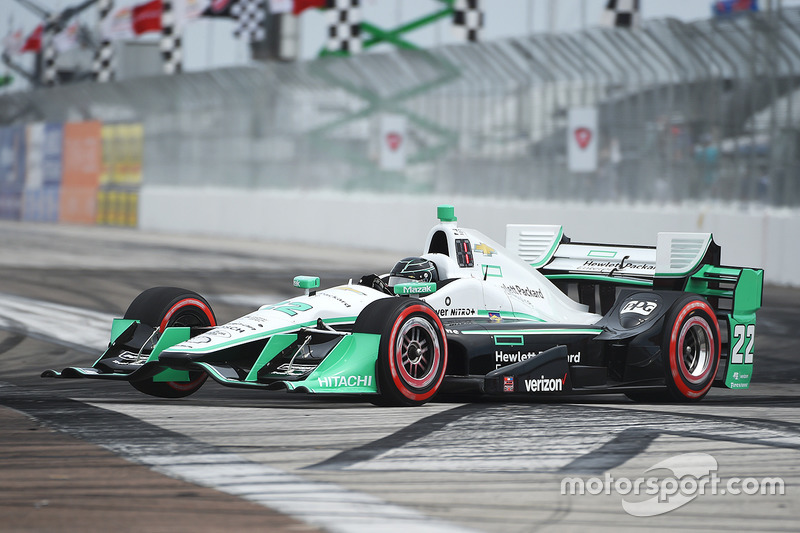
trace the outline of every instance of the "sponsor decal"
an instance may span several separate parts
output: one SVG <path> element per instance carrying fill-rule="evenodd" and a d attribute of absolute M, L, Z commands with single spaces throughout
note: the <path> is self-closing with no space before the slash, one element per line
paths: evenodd
<path fill-rule="evenodd" d="M 579 268 L 583 270 L 596 271 L 600 271 L 602 272 L 614 270 L 623 270 L 627 269 L 649 271 L 655 271 L 655 265 L 628 261 L 624 257 L 620 262 L 612 261 L 602 261 L 586 260 Z"/>
<path fill-rule="evenodd" d="M 223 338 L 228 338 L 232 337 L 230 332 L 218 329 L 214 329 L 207 332 L 206 335 L 211 336 Z"/>
<path fill-rule="evenodd" d="M 473 316 L 477 314 L 477 310 L 474 308 L 453 308 L 451 309 L 444 308 L 437 310 L 438 315 L 443 318 L 448 317 L 454 317 Z"/>
<path fill-rule="evenodd" d="M 491 322 L 501 322 L 502 320 L 501 316 L 499 312 L 489 312 L 488 315 Z"/>
<path fill-rule="evenodd" d="M 524 380 L 526 392 L 558 392 L 562 391 L 566 381 L 567 374 L 566 372 L 562 378 L 547 378 L 543 375 L 538 378 Z"/>
<path fill-rule="evenodd" d="M 504 376 L 504 381 L 503 388 L 504 392 L 514 392 L 514 377 L 512 376 Z"/>
<path fill-rule="evenodd" d="M 485 256 L 491 257 L 497 253 L 496 250 L 484 243 L 479 243 L 474 247 L 474 251 L 480 253 Z"/>
<path fill-rule="evenodd" d="M 294 364 L 284 363 L 277 368 L 273 373 L 281 373 L 293 376 L 305 374 L 312 371 L 318 367 L 315 365 Z"/>
<path fill-rule="evenodd" d="M 124 349 L 117 357 L 113 359 L 113 363 L 128 365 L 137 365 L 139 366 L 145 363 L 148 357 L 149 356 L 138 353 L 131 352 Z"/>
<path fill-rule="evenodd" d="M 527 360 L 539 354 L 533 351 L 525 352 L 519 351 L 510 353 L 497 350 L 499 351 L 495 351 L 495 357 L 496 369 L 509 364 L 516 363 Z"/>
<path fill-rule="evenodd" d="M 373 377 L 370 375 L 359 375 L 361 376 L 352 375 L 350 376 L 340 376 L 322 377 L 318 378 L 318 383 L 320 387 L 349 387 L 364 386 L 368 387 L 372 386 L 372 381 Z"/>
<path fill-rule="evenodd" d="M 645 316 L 649 316 L 652 312 L 656 310 L 658 306 L 657 302 L 640 300 L 628 300 L 623 306 L 620 313 L 636 313 Z"/>
<path fill-rule="evenodd" d="M 319 295 L 327 297 L 336 300 L 347 308 L 349 308 L 352 306 L 347 301 L 342 298 L 339 297 L 334 295 L 327 292 L 321 292 L 323 293 L 318 293 Z"/>
<path fill-rule="evenodd" d="M 237 333 L 246 333 L 249 331 L 257 331 L 257 329 L 253 326 L 240 321 L 232 322 L 218 327 L 221 329 L 227 329 L 233 331 Z M 259 326 L 263 327 L 260 323 Z"/>
<path fill-rule="evenodd" d="M 751 376 L 749 373 L 737 372 L 733 372 L 732 376 L 732 380 L 727 384 L 729 388 L 749 388 L 749 384 Z"/>
<path fill-rule="evenodd" d="M 395 294 L 403 295 L 424 294 L 429 294 L 435 291 L 436 287 L 435 283 L 409 283 L 407 284 L 399 284 L 394 287 Z"/>
<path fill-rule="evenodd" d="M 576 354 L 568 354 L 567 359 L 568 363 L 574 363 L 579 364 L 581 360 L 581 353 L 580 351 Z"/>
<path fill-rule="evenodd" d="M 524 287 L 519 285 L 508 285 L 504 284 L 500 285 L 507 294 L 531 298 L 545 299 L 544 292 L 540 289 L 532 289 L 528 287 Z"/>

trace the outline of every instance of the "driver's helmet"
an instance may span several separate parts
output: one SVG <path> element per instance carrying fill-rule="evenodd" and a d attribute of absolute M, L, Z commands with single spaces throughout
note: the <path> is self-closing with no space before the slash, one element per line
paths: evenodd
<path fill-rule="evenodd" d="M 432 261 L 418 257 L 408 257 L 399 261 L 391 270 L 388 285 L 393 288 L 397 283 L 417 282 L 435 282 L 439 281 L 438 273 L 435 265 Z"/>

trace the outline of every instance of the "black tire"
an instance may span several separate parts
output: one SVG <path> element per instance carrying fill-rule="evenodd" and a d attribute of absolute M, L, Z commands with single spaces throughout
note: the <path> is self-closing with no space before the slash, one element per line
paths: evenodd
<path fill-rule="evenodd" d="M 661 349 L 666 386 L 664 391 L 626 393 L 628 397 L 636 401 L 665 402 L 696 402 L 703 398 L 711 388 L 719 366 L 721 349 L 721 337 L 719 325 L 713 309 L 703 297 L 693 294 L 687 294 L 672 304 L 665 319 Z"/>
<path fill-rule="evenodd" d="M 135 298 L 126 311 L 124 318 L 138 320 L 142 323 L 158 329 L 162 332 L 168 327 L 177 326 L 189 327 L 216 326 L 216 318 L 208 302 L 201 296 L 193 291 L 172 287 L 155 287 L 145 291 Z M 130 382 L 133 387 L 143 393 L 157 397 L 170 398 L 184 397 L 194 393 L 201 387 L 208 377 L 206 373 L 191 371 L 188 382 L 156 382 L 152 378 Z"/>
<path fill-rule="evenodd" d="M 393 297 L 379 300 L 368 305 L 359 315 L 353 328 L 353 332 L 380 334 L 381 338 L 376 369 L 379 397 L 372 402 L 378 405 L 405 406 L 421 405 L 432 399 L 438 391 L 443 379 L 447 365 L 447 346 L 444 328 L 435 311 L 425 303 L 418 299 Z"/>

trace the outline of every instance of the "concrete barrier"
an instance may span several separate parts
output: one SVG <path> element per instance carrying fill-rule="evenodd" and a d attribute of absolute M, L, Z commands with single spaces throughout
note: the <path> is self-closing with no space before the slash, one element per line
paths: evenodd
<path fill-rule="evenodd" d="M 654 245 L 658 231 L 685 231 L 712 232 L 717 243 L 722 246 L 722 264 L 765 268 L 765 282 L 774 285 L 800 286 L 800 211 L 704 204 L 675 206 L 541 202 L 429 196 L 396 196 L 327 192 L 289 191 L 143 186 L 140 199 L 140 227 L 146 230 L 306 243 L 331 245 L 361 249 L 397 251 L 398 255 L 419 254 L 428 230 L 436 221 L 436 205 L 454 204 L 460 224 L 477 229 L 501 243 L 505 243 L 505 225 L 509 223 L 562 224 L 566 235 L 576 241 Z"/>

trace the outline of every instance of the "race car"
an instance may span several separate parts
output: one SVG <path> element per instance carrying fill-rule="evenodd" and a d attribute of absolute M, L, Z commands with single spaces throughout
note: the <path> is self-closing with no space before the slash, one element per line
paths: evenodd
<path fill-rule="evenodd" d="M 720 248 L 709 233 L 659 233 L 655 248 L 572 242 L 559 226 L 508 224 L 505 248 L 476 230 L 460 227 L 453 206 L 438 206 L 438 223 L 430 230 L 420 256 L 402 259 L 386 274 L 368 274 L 346 284 L 321 290 L 318 276 L 296 276 L 293 285 L 305 293 L 285 301 L 264 305 L 251 313 L 220 326 L 208 302 L 195 292 L 170 286 L 147 289 L 131 303 L 123 318 L 113 320 L 109 347 L 91 367 L 44 371 L 43 377 L 124 380 L 143 393 L 163 397 L 183 397 L 197 391 L 209 376 L 222 385 L 245 388 L 364 396 L 379 405 L 407 406 L 424 404 L 442 391 L 515 398 L 609 392 L 623 393 L 635 400 L 697 401 L 716 383 L 729 388 L 748 388 L 753 370 L 756 314 L 761 305 L 763 270 L 720 266 Z"/>

